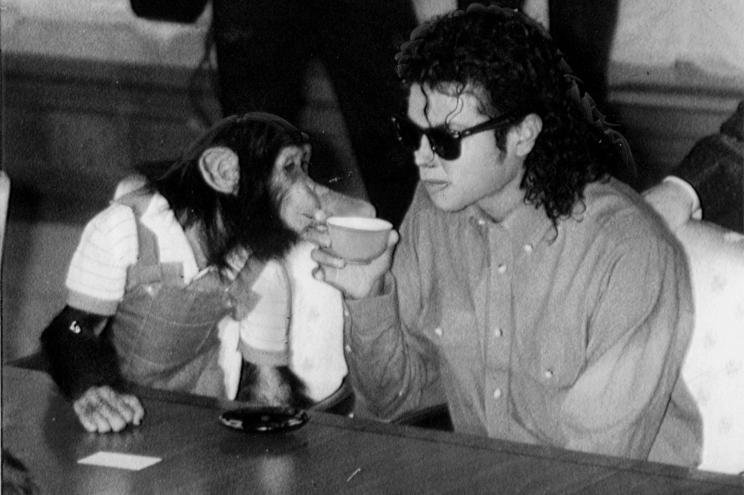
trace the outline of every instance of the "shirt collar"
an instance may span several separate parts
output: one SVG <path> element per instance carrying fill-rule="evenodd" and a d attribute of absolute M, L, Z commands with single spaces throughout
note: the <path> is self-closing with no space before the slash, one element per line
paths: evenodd
<path fill-rule="evenodd" d="M 476 205 L 472 205 L 467 208 L 468 215 L 474 224 L 482 226 L 500 226 L 510 232 L 513 239 L 517 244 L 535 246 L 547 235 L 552 233 L 553 237 L 557 235 L 552 222 L 546 215 L 544 208 L 537 208 L 533 205 L 522 201 L 500 222 L 495 222 Z"/>

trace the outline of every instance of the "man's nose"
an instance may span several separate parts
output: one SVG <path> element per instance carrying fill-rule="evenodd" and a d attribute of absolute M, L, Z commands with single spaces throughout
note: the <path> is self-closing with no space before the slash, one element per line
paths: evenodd
<path fill-rule="evenodd" d="M 419 148 L 414 151 L 414 162 L 418 168 L 419 167 L 427 168 L 435 165 L 434 161 L 436 156 L 431 146 L 427 136 L 423 135 L 419 144 Z"/>

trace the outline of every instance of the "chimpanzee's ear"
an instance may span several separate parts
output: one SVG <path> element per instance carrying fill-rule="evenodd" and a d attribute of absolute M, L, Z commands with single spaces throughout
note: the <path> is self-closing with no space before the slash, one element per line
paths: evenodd
<path fill-rule="evenodd" d="M 208 185 L 216 191 L 225 194 L 237 194 L 238 191 L 240 171 L 239 166 L 239 160 L 237 154 L 229 148 L 221 146 L 217 146 L 206 149 L 199 158 L 198 165 L 203 178 Z"/>

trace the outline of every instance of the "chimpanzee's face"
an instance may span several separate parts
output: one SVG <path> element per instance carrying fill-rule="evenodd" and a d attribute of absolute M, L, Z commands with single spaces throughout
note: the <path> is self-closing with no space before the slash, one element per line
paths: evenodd
<path fill-rule="evenodd" d="M 315 191 L 316 184 L 308 175 L 308 168 L 310 156 L 310 145 L 298 146 L 292 145 L 284 148 L 280 151 L 275 161 L 271 182 L 271 187 L 277 200 L 280 217 L 287 227 L 299 234 L 313 224 L 315 216 L 321 208 L 320 201 Z"/>

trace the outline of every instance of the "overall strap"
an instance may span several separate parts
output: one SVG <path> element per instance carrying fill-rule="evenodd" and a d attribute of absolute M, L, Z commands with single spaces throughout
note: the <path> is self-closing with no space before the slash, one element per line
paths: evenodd
<path fill-rule="evenodd" d="M 258 296 L 253 290 L 253 286 L 263 270 L 265 263 L 256 260 L 251 255 L 247 260 L 243 268 L 242 268 L 229 288 L 229 292 L 236 302 L 236 310 L 234 315 L 235 319 L 240 320 L 246 316 L 256 305 Z"/>
<path fill-rule="evenodd" d="M 137 263 L 129 267 L 127 279 L 127 290 L 143 283 L 183 279 L 183 266 L 179 263 L 161 263 L 159 244 L 156 234 L 142 223 L 141 219 L 153 199 L 153 193 L 145 188 L 141 188 L 130 192 L 115 200 L 115 202 L 131 208 L 135 217 L 137 230 L 138 248 L 138 258 Z"/>
<path fill-rule="evenodd" d="M 157 238 L 151 230 L 142 224 L 141 219 L 153 198 L 153 194 L 143 188 L 141 188 L 123 195 L 115 201 L 132 209 L 136 220 L 139 252 L 138 257 L 138 264 L 153 265 L 159 263 L 159 247 Z"/>

